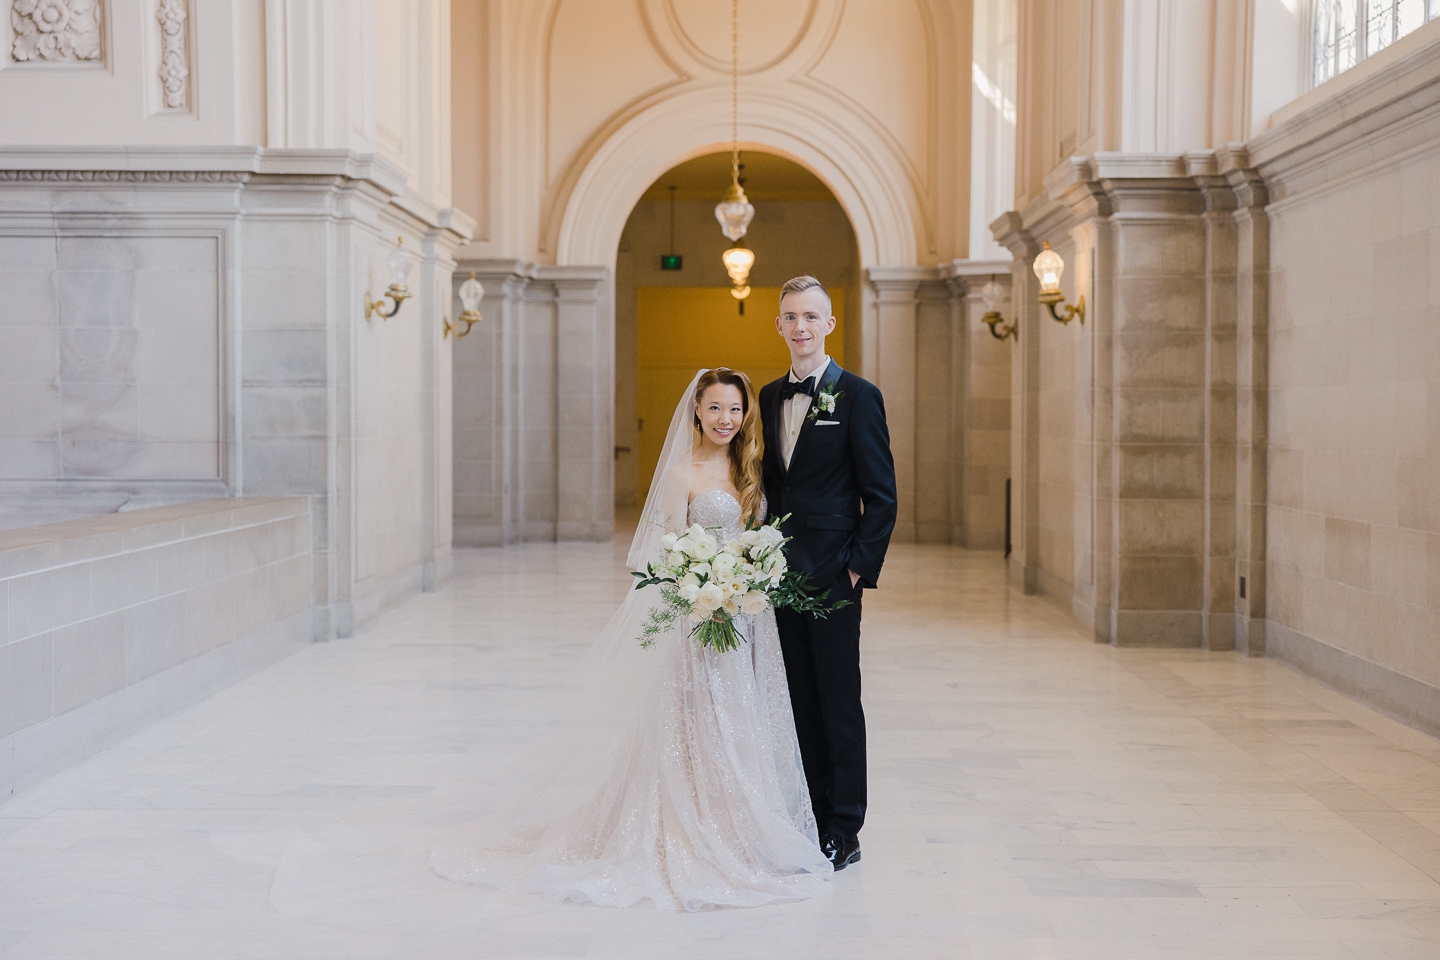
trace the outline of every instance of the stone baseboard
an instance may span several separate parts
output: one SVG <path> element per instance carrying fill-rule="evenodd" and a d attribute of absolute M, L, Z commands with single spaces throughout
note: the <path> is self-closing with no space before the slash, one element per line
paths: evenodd
<path fill-rule="evenodd" d="M 1440 737 L 1440 689 L 1307 636 L 1268 619 L 1265 624 L 1265 656 L 1278 660 L 1381 713 L 1432 736 Z"/>

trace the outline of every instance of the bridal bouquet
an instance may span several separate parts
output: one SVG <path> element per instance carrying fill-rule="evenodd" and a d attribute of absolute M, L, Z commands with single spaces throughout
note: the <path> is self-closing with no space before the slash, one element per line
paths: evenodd
<path fill-rule="evenodd" d="M 748 527 L 736 540 L 723 543 L 698 523 L 682 533 L 666 533 L 662 538 L 663 558 L 648 565 L 646 572 L 635 572 L 637 590 L 651 585 L 661 586 L 661 603 L 648 613 L 639 639 L 643 647 L 651 646 L 659 635 L 686 616 L 698 621 L 689 636 L 703 646 L 719 652 L 734 651 L 745 638 L 738 632 L 735 617 L 740 614 L 757 614 L 768 608 L 787 608 L 820 616 L 849 604 L 846 600 L 827 606 L 822 603 L 829 591 L 816 596 L 810 593 L 808 575 L 789 570 L 781 548 L 787 540 L 779 530 L 780 519 L 768 525 Z"/>

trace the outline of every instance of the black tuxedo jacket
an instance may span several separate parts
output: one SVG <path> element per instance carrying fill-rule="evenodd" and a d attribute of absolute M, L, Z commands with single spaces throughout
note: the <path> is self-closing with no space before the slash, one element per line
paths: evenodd
<path fill-rule="evenodd" d="M 829 588 L 847 567 L 859 575 L 859 585 L 875 588 L 896 519 L 896 481 L 881 391 L 875 385 L 842 369 L 831 359 L 808 414 L 798 437 L 788 471 L 781 456 L 781 389 L 790 374 L 763 386 L 759 396 L 765 446 L 763 474 L 769 511 L 774 518 L 789 515 L 781 530 L 792 541 L 785 546 L 788 566 L 811 575 L 814 586 Z M 834 413 L 817 412 L 820 391 L 838 396 Z"/>

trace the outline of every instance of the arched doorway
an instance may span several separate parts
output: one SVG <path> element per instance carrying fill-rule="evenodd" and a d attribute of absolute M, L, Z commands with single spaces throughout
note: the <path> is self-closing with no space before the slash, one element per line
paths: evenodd
<path fill-rule="evenodd" d="M 814 274 L 831 289 L 839 327 L 826 347 L 842 365 L 860 354 L 859 324 L 851 321 L 861 300 L 859 252 L 853 228 L 843 207 L 823 181 L 798 163 L 772 152 L 747 152 L 742 155 L 742 180 L 757 213 L 745 241 L 757 256 L 751 275 L 752 293 L 742 308 L 731 296 L 720 254 L 730 243 L 720 232 L 712 210 L 730 180 L 730 152 L 701 154 L 672 168 L 650 185 L 626 219 L 615 253 L 615 502 L 621 514 L 643 501 L 676 396 L 700 365 L 729 365 L 745 371 L 758 386 L 784 373 L 789 358 L 773 327 L 779 287 L 794 275 Z M 680 255 L 679 269 L 664 269 L 663 254 Z"/>

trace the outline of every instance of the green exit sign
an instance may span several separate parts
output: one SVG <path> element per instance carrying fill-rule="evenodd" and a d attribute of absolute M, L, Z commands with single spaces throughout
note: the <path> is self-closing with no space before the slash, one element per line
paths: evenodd
<path fill-rule="evenodd" d="M 683 259 L 682 255 L 668 254 L 661 257 L 661 269 L 667 271 L 677 271 L 683 269 Z"/>

